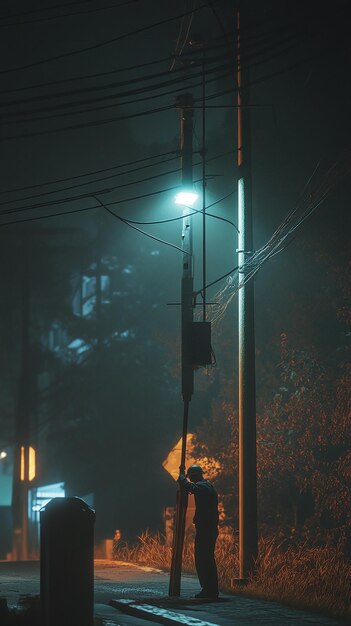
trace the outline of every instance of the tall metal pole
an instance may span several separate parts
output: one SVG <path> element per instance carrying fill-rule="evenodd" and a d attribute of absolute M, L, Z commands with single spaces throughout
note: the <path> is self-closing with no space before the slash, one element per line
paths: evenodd
<path fill-rule="evenodd" d="M 30 441 L 29 422 L 29 384 L 30 366 L 29 359 L 30 339 L 29 335 L 30 329 L 30 313 L 29 260 L 28 243 L 24 235 L 23 242 L 22 283 L 22 308 L 21 312 L 22 318 L 21 357 L 18 404 L 16 416 L 15 433 L 14 467 L 12 507 L 13 519 L 13 541 L 12 554 L 14 560 L 27 560 L 29 555 L 28 544 L 28 501 L 29 479 L 29 445 Z"/>
<path fill-rule="evenodd" d="M 240 579 L 244 581 L 253 571 L 258 552 L 257 519 L 257 472 L 256 449 L 256 403 L 255 380 L 255 340 L 254 317 L 254 285 L 252 280 L 240 288 L 239 293 L 238 311 L 239 317 L 238 325 L 239 345 L 239 547 Z M 244 105 L 249 104 L 248 77 L 246 70 L 244 77 L 241 64 L 242 46 L 240 34 L 240 12 L 237 11 L 237 64 L 238 144 L 237 155 L 238 177 L 238 265 L 242 267 L 240 280 L 245 280 L 248 270 L 242 265 L 249 261 L 253 248 L 252 206 L 251 193 L 250 112 L 249 107 Z"/>
<path fill-rule="evenodd" d="M 203 270 L 202 274 L 203 282 L 202 292 L 203 302 L 203 321 L 206 321 L 206 266 L 206 94 L 205 71 L 205 57 L 203 57 L 202 64 L 202 213 L 203 211 L 202 220 L 202 252 Z"/>
<path fill-rule="evenodd" d="M 181 308 L 181 386 L 183 401 L 183 420 L 182 443 L 180 471 L 182 474 L 185 470 L 189 404 L 193 393 L 194 385 L 194 372 L 189 353 L 191 325 L 193 321 L 193 257 L 192 220 L 189 214 L 189 209 L 185 207 L 183 211 L 182 234 L 182 251 Z M 184 490 L 178 490 L 173 539 L 171 567 L 169 589 L 169 596 L 180 597 L 182 558 L 185 530 L 185 524 L 188 496 Z M 181 177 L 182 187 L 188 190 L 192 188 L 192 136 L 193 98 L 191 94 L 185 94 L 178 98 L 177 105 L 180 109 L 181 159 Z"/>

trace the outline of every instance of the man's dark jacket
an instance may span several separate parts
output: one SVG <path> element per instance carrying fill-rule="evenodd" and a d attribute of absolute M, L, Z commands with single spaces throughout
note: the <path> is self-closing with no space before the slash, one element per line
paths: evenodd
<path fill-rule="evenodd" d="M 184 474 L 180 474 L 178 481 L 181 487 L 182 488 L 189 493 L 194 494 L 195 500 L 196 510 L 193 522 L 197 529 L 213 531 L 217 528 L 219 519 L 218 510 L 218 495 L 216 490 L 212 484 L 207 480 L 203 479 L 195 483 L 188 481 Z"/>

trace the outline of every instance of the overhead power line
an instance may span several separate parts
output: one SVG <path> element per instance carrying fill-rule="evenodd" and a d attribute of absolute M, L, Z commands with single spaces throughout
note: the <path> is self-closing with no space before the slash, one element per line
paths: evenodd
<path fill-rule="evenodd" d="M 5 226 L 14 225 L 18 223 L 21 223 L 61 216 L 93 210 L 100 207 L 98 205 L 87 207 L 85 207 L 52 213 L 45 215 L 34 216 L 29 218 L 23 218 L 0 223 L 0 226 Z M 107 206 L 114 206 L 125 203 L 132 202 L 179 189 L 181 185 L 179 184 L 167 188 L 131 197 L 103 203 Z M 33 210 L 36 208 L 40 208 L 37 204 L 29 207 L 24 207 L 20 210 L 14 209 L 3 214 L 16 213 L 23 210 Z M 86 196 L 92 198 L 94 194 L 98 195 L 99 192 L 93 192 Z M 232 151 L 212 158 L 214 159 L 232 153 Z M 194 184 L 202 181 L 202 179 L 198 179 L 194 181 Z M 49 206 L 55 204 L 51 202 L 44 205 Z M 73 200 L 73 199 L 66 198 L 66 202 Z M 83 199 L 81 198 L 76 198 L 77 199 Z"/>
<path fill-rule="evenodd" d="M 177 250 L 182 253 L 184 252 L 180 247 L 172 243 L 159 238 L 141 229 L 136 226 L 112 211 L 108 206 L 101 201 L 96 195 L 92 196 L 97 200 L 102 207 L 111 215 L 134 230 L 141 234 L 158 242 L 173 248 Z"/>
<path fill-rule="evenodd" d="M 79 123 L 59 128 L 46 129 L 41 131 L 36 131 L 14 135 L 8 135 L 1 138 L 2 142 L 14 139 L 27 138 L 37 136 L 43 136 L 69 130 L 76 130 L 84 128 L 103 126 L 112 122 L 125 120 L 154 114 L 174 109 L 174 104 L 163 106 L 132 114 L 103 119 L 101 120 L 95 120 L 83 123 Z"/>
<path fill-rule="evenodd" d="M 50 15 L 43 17 L 39 17 L 34 19 L 26 20 L 17 19 L 17 21 L 0 24 L 0 28 L 30 24 L 56 20 L 68 17 L 80 16 L 93 13 L 100 12 L 105 10 L 114 9 L 140 2 L 140 0 L 125 0 L 115 4 L 103 6 L 67 13 L 58 13 L 54 15 Z M 20 18 L 24 15 L 28 15 L 34 12 L 31 11 L 23 14 L 19 14 L 6 18 L 0 18 L 1 19 L 9 19 Z M 56 8 L 62 8 L 65 6 L 69 6 L 72 4 L 84 4 L 81 2 L 79 3 L 69 3 L 66 5 L 56 5 Z"/>
<path fill-rule="evenodd" d="M 112 186 L 108 188 L 91 191 L 66 198 L 60 198 L 46 201 L 27 206 L 10 209 L 6 209 L 0 212 L 0 216 L 12 213 L 25 211 L 42 208 L 43 207 L 53 206 L 79 200 L 82 200 L 90 197 L 94 194 L 104 195 L 120 189 L 151 181 L 161 177 L 170 175 L 179 172 L 179 167 L 175 169 L 153 175 L 148 177 L 117 185 Z M 78 185 L 74 187 L 81 186 Z M 48 195 L 44 193 L 43 195 Z"/>
<path fill-rule="evenodd" d="M 0 102 L 0 107 L 25 105 L 37 102 L 42 102 L 46 100 L 55 100 L 63 98 L 98 92 L 113 89 L 119 89 L 128 86 L 150 81 L 155 79 L 166 78 L 168 79 L 161 84 L 165 86 L 169 84 L 173 84 L 180 80 L 184 80 L 184 77 L 176 78 L 170 78 L 169 70 L 150 74 L 145 74 L 126 80 L 101 84 L 73 89 L 64 91 L 57 91 L 46 94 L 41 94 L 15 100 L 4 100 Z M 228 58 L 222 53 L 208 60 L 207 65 L 211 65 L 219 61 L 227 60 L 227 63 L 222 65 L 228 65 Z M 194 63 L 191 68 L 197 70 L 193 76 L 197 77 L 201 75 L 198 64 Z M 181 67 L 173 72 L 179 74 L 184 73 L 185 68 Z M 209 73 L 217 70 L 221 65 L 207 70 Z M 143 89 L 150 89 L 154 85 L 152 84 L 140 88 Z M 127 95 L 133 94 L 135 91 L 128 91 Z M 7 92 L 0 92 L 1 95 Z"/>
<path fill-rule="evenodd" d="M 46 7 L 34 8 L 28 11 L 24 11 L 19 13 L 0 13 L 0 20 L 5 19 L 9 19 L 18 17 L 25 16 L 56 9 L 58 8 L 74 6 L 79 5 L 86 4 L 86 0 L 73 0 L 70 2 L 61 3 L 54 5 L 49 6 L 51 7 Z"/>
<path fill-rule="evenodd" d="M 6 222 L 0 223 L 0 226 L 6 226 L 13 225 L 21 223 L 34 221 L 38 221 L 42 219 L 48 219 L 54 217 L 63 216 L 82 212 L 89 211 L 99 208 L 101 205 L 100 204 L 88 207 L 83 207 L 76 209 L 71 209 L 64 211 L 43 215 L 35 216 L 27 218 L 23 218 Z M 121 200 L 105 203 L 107 207 L 108 206 L 113 206 L 124 203 L 131 202 L 153 196 L 158 195 L 179 189 L 181 185 L 177 185 L 152 192 L 142 194 Z M 93 191 L 90 195 L 91 198 Z M 13 211 L 14 213 L 17 211 Z"/>
<path fill-rule="evenodd" d="M 43 192 L 20 198 L 7 200 L 2 202 L 1 205 L 4 206 L 18 202 L 21 202 L 37 198 L 60 193 L 85 186 L 94 184 L 129 174 L 137 172 L 141 170 L 163 164 L 174 160 L 178 158 L 178 156 L 172 156 L 172 157 L 144 165 L 134 168 L 125 170 L 99 178 L 82 182 L 58 189 Z M 133 185 L 143 181 L 152 179 L 153 177 L 150 178 L 125 184 L 125 186 Z M 178 169 L 156 175 L 160 176 L 169 174 L 180 170 Z M 112 168 L 106 168 L 106 171 L 116 169 L 116 167 Z M 1 210 L 0 215 L 3 213 Z"/>
<path fill-rule="evenodd" d="M 180 220 L 186 217 L 194 215 L 203 214 L 203 209 L 198 210 L 193 208 L 194 207 L 190 207 L 192 212 L 187 215 L 181 215 L 176 217 L 159 220 L 145 221 L 127 220 L 130 224 L 149 225 L 156 225 L 168 223 Z M 237 226 L 231 221 L 221 216 L 215 215 L 208 212 L 208 209 L 222 202 L 229 197 L 233 195 L 234 192 L 230 192 L 221 198 L 205 207 L 206 213 L 205 217 L 211 217 L 229 224 L 235 228 L 238 232 Z"/>
<path fill-rule="evenodd" d="M 64 97 L 67 95 L 78 95 L 81 93 L 94 93 L 114 89 L 118 89 L 124 85 L 129 85 L 139 81 L 134 79 L 120 83 L 112 83 L 107 85 L 87 88 L 73 92 L 64 94 L 57 94 L 45 96 L 38 96 L 31 98 L 16 101 L 2 102 L 0 104 L 1 108 L 27 105 L 32 102 L 41 102 L 46 99 L 54 100 L 55 104 L 33 109 L 26 108 L 22 111 L 12 111 L 8 113 L 4 112 L 2 118 L 14 117 L 21 115 L 29 115 L 38 113 L 65 109 L 84 106 L 90 104 L 113 99 L 118 99 L 159 90 L 169 86 L 178 84 L 182 81 L 184 89 L 184 76 L 179 77 L 128 90 L 110 94 L 104 94 L 98 97 L 81 100 L 74 100 L 67 102 L 56 104 L 58 97 Z M 208 69 L 206 73 L 210 75 L 232 66 L 232 64 L 227 62 Z M 202 72 L 195 72 L 185 79 L 188 83 L 190 79 L 201 77 Z M 162 73 L 161 76 L 170 75 L 167 73 Z"/>
<path fill-rule="evenodd" d="M 96 189 L 83 194 L 50 200 L 44 202 L 7 209 L 0 212 L 0 216 L 26 211 L 39 209 L 43 207 L 48 207 L 84 199 L 91 197 L 93 194 L 100 195 L 110 193 L 118 189 L 124 188 L 145 182 L 148 182 L 157 178 L 179 172 L 179 168 L 176 169 L 160 173 L 135 181 L 136 180 L 104 189 Z M 11 204 L 14 202 L 21 202 L 34 197 L 39 197 L 50 195 L 52 193 L 61 193 L 69 189 L 87 185 L 88 184 L 93 184 L 99 181 L 89 181 L 82 184 L 78 184 L 71 187 L 37 194 L 35 196 L 26 198 L 22 198 L 11 201 L 3 202 L 2 205 Z M 207 162 L 212 162 L 232 153 L 232 150 L 212 157 Z M 201 161 L 193 166 L 195 167 L 201 165 Z M 127 173 L 126 171 L 121 174 Z"/>
<path fill-rule="evenodd" d="M 2 142 L 14 139 L 27 138 L 37 136 L 44 136 L 44 135 L 57 133 L 69 130 L 75 130 L 85 128 L 102 126 L 113 122 L 136 118 L 163 112 L 174 109 L 174 105 L 173 103 L 169 105 L 160 106 L 156 108 L 132 113 L 120 116 L 109 118 L 105 118 L 101 120 L 94 120 L 57 128 L 46 129 L 39 131 L 35 131 L 13 135 L 8 135 L 1 138 Z M 233 93 L 232 89 L 219 93 L 218 95 L 223 95 L 223 93 Z M 216 97 L 216 93 L 211 96 L 207 96 L 206 100 Z M 195 99 L 195 101 L 200 101 L 200 99 Z"/>
<path fill-rule="evenodd" d="M 156 60 L 134 65 L 121 67 L 111 70 L 76 76 L 43 83 L 38 83 L 22 86 L 0 91 L 0 95 L 38 89 L 43 89 L 48 87 L 96 78 L 102 78 L 100 77 L 121 73 L 127 73 L 142 69 L 146 67 L 163 63 L 170 60 L 173 57 L 167 56 Z M 223 44 L 221 42 L 209 47 L 208 50 L 212 52 L 223 48 Z M 190 51 L 184 56 L 190 60 L 195 51 Z M 209 41 L 218 42 L 217 38 L 214 38 Z"/>
<path fill-rule="evenodd" d="M 37 136 L 45 136 L 45 135 L 91 127 L 96 127 L 119 121 L 136 118 L 163 112 L 168 111 L 174 108 L 173 104 L 151 109 L 122 116 L 118 116 L 110 118 L 105 118 L 101 120 L 96 120 L 54 128 L 12 135 L 2 136 L 2 142 L 17 139 L 27 138 Z M 254 85 L 279 76 L 297 68 L 309 61 L 313 60 L 314 56 L 311 55 L 310 57 L 301 59 L 295 63 L 289 65 L 280 70 L 254 80 L 249 84 Z M 236 87 L 225 90 L 206 96 L 206 101 L 221 97 L 224 95 L 235 93 Z M 202 98 L 195 98 L 194 102 L 201 102 Z"/>
<path fill-rule="evenodd" d="M 39 136 L 49 134 L 88 127 L 99 126 L 118 121 L 165 111 L 174 107 L 170 105 L 136 113 L 132 113 L 126 116 L 121 116 L 99 120 L 88 121 L 77 124 L 68 125 L 57 128 L 51 128 L 25 133 L 21 133 L 5 136 L 1 139 L 4 141 L 35 136 Z M 301 59 L 296 62 L 286 66 L 282 69 L 265 76 L 262 76 L 250 83 L 253 85 L 274 78 L 294 69 L 309 61 L 313 60 L 313 56 Z M 207 96 L 205 100 L 210 100 L 226 94 L 235 93 L 235 88 L 215 93 Z M 99 110 L 103 110 L 114 107 L 114 105 L 105 105 L 101 107 L 94 107 L 81 112 L 84 113 L 95 112 Z M 151 96 L 128 101 L 122 104 L 128 104 L 155 99 Z M 162 97 L 162 95 L 169 95 L 180 90 L 176 89 L 162 94 L 156 94 L 155 97 Z M 71 113 L 58 114 L 54 116 L 47 116 L 47 120 L 53 117 L 65 117 Z M 29 121 L 42 121 L 45 117 L 39 117 L 41 118 L 28 120 Z M 198 85 L 193 83 L 192 88 Z"/>
<path fill-rule="evenodd" d="M 42 83 L 36 83 L 32 84 L 8 89 L 0 91 L 1 96 L 12 93 L 44 89 L 50 87 L 79 81 L 88 80 L 125 72 L 130 72 L 163 63 L 169 60 L 170 56 L 167 56 L 162 58 L 131 66 L 127 66 L 107 71 L 83 75 Z"/>
<path fill-rule="evenodd" d="M 159 158 L 173 154 L 178 154 L 178 151 L 173 151 L 173 150 L 142 158 L 134 160 L 124 163 L 101 169 L 83 173 L 68 177 L 47 181 L 32 185 L 21 187 L 4 190 L 0 191 L 0 194 L 4 194 L 13 193 L 36 188 L 68 181 L 75 180 L 75 179 L 94 175 L 121 168 L 126 167 L 144 162 L 152 159 Z"/>
<path fill-rule="evenodd" d="M 127 33 L 124 33 L 116 37 L 82 48 L 43 59 L 27 64 L 3 70 L 0 70 L 0 75 L 29 69 L 47 63 L 67 58 L 90 51 L 99 49 L 122 40 L 163 25 L 179 19 L 184 15 L 185 16 L 193 12 L 189 11 L 178 15 L 155 22 L 146 26 L 141 27 Z M 206 5 L 201 5 L 194 10 L 198 11 L 206 7 Z"/>
<path fill-rule="evenodd" d="M 0 226 L 6 226 L 13 225 L 26 222 L 38 221 L 43 219 L 47 219 L 60 216 L 64 216 L 82 212 L 89 211 L 100 208 L 100 204 L 88 207 L 83 207 L 76 209 L 71 209 L 63 211 L 57 213 L 53 213 L 14 220 L 0 223 Z M 180 185 L 176 185 L 171 187 L 164 189 L 123 199 L 123 200 L 105 203 L 106 206 L 113 206 L 124 203 L 131 202 L 149 197 L 176 190 L 180 188 Z M 92 194 L 89 195 L 92 197 Z"/>
<path fill-rule="evenodd" d="M 76 115 L 80 116 L 89 113 L 107 110 L 134 104 L 138 104 L 170 96 L 184 91 L 184 85 L 165 92 L 157 93 L 147 96 L 130 100 L 125 100 L 121 102 L 114 102 L 110 104 L 103 104 L 99 106 L 88 107 L 84 109 L 80 108 L 86 104 L 85 101 L 77 110 L 60 112 L 47 115 L 41 115 L 27 118 L 19 117 L 12 119 L 8 119 L 6 114 L 1 117 L 5 120 L 7 125 L 14 124 L 43 121 L 54 119 L 60 119 Z M 216 74 L 216 76 L 207 80 L 205 85 L 209 85 L 229 76 L 230 72 L 228 71 L 223 71 L 222 73 Z M 104 102 L 107 100 L 113 100 L 120 97 L 118 96 L 108 96 L 95 99 L 95 102 L 99 101 Z M 195 83 L 191 82 L 187 84 L 187 88 L 192 90 L 201 85 L 202 82 Z M 56 107 L 51 110 L 56 110 L 60 107 Z M 134 116 L 131 112 L 129 115 Z M 148 93 L 146 89 L 144 93 Z"/>
<path fill-rule="evenodd" d="M 110 209 L 109 206 L 117 204 L 119 202 L 109 203 L 102 202 L 98 195 L 92 194 L 90 197 L 95 199 L 98 203 L 98 205 L 65 211 L 47 215 L 21 219 L 14 221 L 4 223 L 0 223 L 0 227 L 3 226 L 13 225 L 25 222 L 37 221 L 42 219 L 46 219 L 54 217 L 60 217 L 92 210 L 95 210 L 101 207 L 105 209 L 109 214 L 134 230 L 143 235 L 162 244 L 170 247 L 182 253 L 185 253 L 179 246 L 155 236 L 141 229 L 136 226 L 137 222 L 124 218 Z M 234 223 L 221 217 L 207 212 L 205 217 L 209 218 L 209 217 L 227 222 L 236 228 Z M 166 220 L 150 222 L 150 224 L 158 224 L 166 222 L 177 221 L 183 219 L 183 215 Z M 232 192 L 212 203 L 206 207 L 206 210 L 228 198 L 234 192 Z M 163 190 L 156 192 L 153 194 L 146 194 L 141 197 L 145 197 L 149 195 L 153 195 L 174 189 L 175 188 L 170 188 L 167 190 Z M 202 214 L 202 210 L 195 210 L 190 214 Z M 122 203 L 125 201 L 119 201 Z"/>
<path fill-rule="evenodd" d="M 20 133 L 13 135 L 4 136 L 2 139 L 4 141 L 35 136 L 40 136 L 65 131 L 104 125 L 118 121 L 135 118 L 136 117 L 162 112 L 173 108 L 173 105 L 171 105 L 134 113 L 124 116 L 119 116 L 97 120 L 88 121 L 76 124 L 73 124 L 56 128 L 51 128 L 24 133 Z M 285 67 L 283 69 L 266 76 L 263 76 L 251 82 L 251 84 L 256 84 L 280 75 L 297 67 L 311 59 L 301 59 L 296 62 Z M 206 101 L 226 94 L 234 93 L 235 88 L 226 90 L 207 96 Z M 101 107 L 95 107 L 85 111 L 85 113 L 93 112 L 104 109 L 113 108 L 113 105 L 105 105 Z M 135 102 L 154 98 L 151 97 L 139 98 Z M 37 119 L 33 119 L 30 121 L 40 121 L 46 118 L 42 117 Z M 130 101 L 123 104 L 129 104 L 134 101 Z M 66 117 L 67 115 L 63 113 L 61 116 Z M 154 97 L 161 97 L 161 94 Z M 172 90 L 173 93 L 178 90 Z M 194 88 L 196 85 L 192 85 Z"/>
<path fill-rule="evenodd" d="M 63 198 L 54 199 L 26 206 L 22 206 L 10 209 L 6 209 L 0 212 L 0 216 L 32 210 L 36 210 L 45 207 L 53 206 L 86 199 L 91 197 L 95 194 L 98 195 L 103 195 L 111 193 L 119 189 L 124 188 L 151 181 L 151 180 L 179 172 L 179 168 L 164 172 L 145 178 L 135 181 L 125 183 L 118 185 L 114 185 L 108 188 L 91 191 L 77 195 Z"/>

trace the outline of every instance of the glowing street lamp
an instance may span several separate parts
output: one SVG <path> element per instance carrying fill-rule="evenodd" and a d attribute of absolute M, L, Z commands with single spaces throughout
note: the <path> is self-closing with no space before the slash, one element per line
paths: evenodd
<path fill-rule="evenodd" d="M 188 207 L 192 207 L 196 201 L 198 197 L 197 193 L 191 190 L 185 190 L 178 193 L 175 198 L 175 204 L 180 205 L 182 205 Z"/>

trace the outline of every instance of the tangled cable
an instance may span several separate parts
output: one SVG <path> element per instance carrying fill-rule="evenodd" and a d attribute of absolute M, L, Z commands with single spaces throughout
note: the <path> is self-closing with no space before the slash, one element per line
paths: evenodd
<path fill-rule="evenodd" d="M 211 283 L 208 287 L 226 278 L 224 286 L 219 289 L 213 298 L 217 305 L 208 315 L 215 326 L 222 320 L 231 302 L 240 289 L 250 280 L 254 277 L 265 263 L 284 250 L 293 240 L 301 227 L 323 202 L 333 189 L 351 172 L 351 153 L 346 153 L 341 160 L 334 162 L 325 172 L 320 172 L 319 179 L 311 190 L 311 184 L 321 167 L 321 162 L 318 163 L 305 185 L 300 198 L 296 205 L 285 217 L 273 233 L 267 243 L 254 252 L 247 255 L 247 260 L 242 264 L 237 266 L 227 273 Z M 201 290 L 197 293 L 202 294 Z"/>

